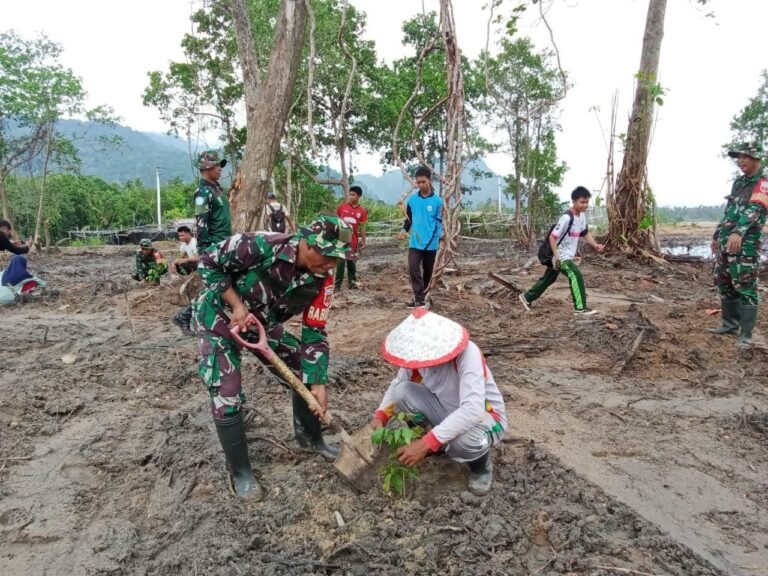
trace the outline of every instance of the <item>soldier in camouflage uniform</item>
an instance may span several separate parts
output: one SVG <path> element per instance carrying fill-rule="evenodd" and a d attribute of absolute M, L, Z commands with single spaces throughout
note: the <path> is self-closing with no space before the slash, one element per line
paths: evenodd
<path fill-rule="evenodd" d="M 768 180 L 763 174 L 761 160 L 764 155 L 762 146 L 758 143 L 740 145 L 728 152 L 729 157 L 736 159 L 742 174 L 733 184 L 730 195 L 726 197 L 727 202 L 724 215 L 713 236 L 712 251 L 717 259 L 714 273 L 722 304 L 722 325 L 709 331 L 715 334 L 733 334 L 738 336 L 738 348 L 744 350 L 751 346 L 752 333 L 757 319 L 758 303 L 757 283 L 760 258 L 760 241 L 768 207 Z"/>
<path fill-rule="evenodd" d="M 153 247 L 150 239 L 142 239 L 139 244 L 140 248 L 136 253 L 135 261 L 136 271 L 132 278 L 140 282 L 145 281 L 149 284 L 158 284 L 162 275 L 166 274 L 168 270 L 167 263 L 162 253 Z"/>
<path fill-rule="evenodd" d="M 269 345 L 309 388 L 324 411 L 327 406 L 326 390 L 329 349 L 325 327 L 333 292 L 333 273 L 338 259 L 354 257 L 350 245 L 352 228 L 337 217 L 323 216 L 294 234 L 247 233 L 234 235 L 201 256 L 198 269 L 205 286 L 194 305 L 193 323 L 199 339 L 199 373 L 209 392 L 214 420 L 228 463 L 235 492 L 239 495 L 259 499 L 263 494 L 253 475 L 248 456 L 241 408 L 245 400 L 241 384 L 241 351 L 229 332 L 232 326 L 238 326 L 245 332 L 247 314 L 252 313 L 265 328 Z M 310 448 L 327 459 L 336 458 L 339 450 L 326 445 L 321 432 L 320 414 L 313 414 L 298 394 L 293 394 L 293 418 L 296 438 L 303 447 Z M 303 314 L 301 333 L 298 338 L 285 329 L 284 323 L 297 314 Z"/>
<path fill-rule="evenodd" d="M 198 157 L 198 167 L 202 175 L 194 196 L 197 247 L 200 254 L 232 235 L 232 228 L 230 210 L 227 196 L 220 186 L 219 181 L 222 170 L 227 164 L 227 160 L 219 157 L 218 151 L 210 150 L 201 153 Z M 192 304 L 178 312 L 171 320 L 184 334 L 194 335 L 190 325 L 192 317 Z"/>

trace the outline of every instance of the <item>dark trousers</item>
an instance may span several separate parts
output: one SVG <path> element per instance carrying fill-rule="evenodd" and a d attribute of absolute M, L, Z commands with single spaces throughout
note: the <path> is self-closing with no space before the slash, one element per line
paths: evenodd
<path fill-rule="evenodd" d="M 420 304 L 425 304 L 425 289 L 428 287 L 431 280 L 437 252 L 436 250 L 420 250 L 409 247 L 408 260 L 410 280 L 414 296 L 415 303 Z"/>
<path fill-rule="evenodd" d="M 348 271 L 348 284 L 351 289 L 357 284 L 356 267 L 356 262 L 352 260 L 339 259 L 337 265 L 335 275 L 336 275 L 335 282 L 335 289 L 341 289 L 344 277 L 345 265 Z"/>

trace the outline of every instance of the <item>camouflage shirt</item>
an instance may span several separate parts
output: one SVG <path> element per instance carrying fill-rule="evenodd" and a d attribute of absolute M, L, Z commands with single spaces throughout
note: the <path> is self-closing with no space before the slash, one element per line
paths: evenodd
<path fill-rule="evenodd" d="M 231 215 L 227 196 L 217 183 L 213 183 L 201 178 L 194 196 L 198 247 L 201 252 L 229 237 L 232 233 Z"/>
<path fill-rule="evenodd" d="M 153 249 L 151 253 L 145 255 L 142 250 L 138 250 L 135 257 L 136 267 L 136 274 L 142 281 L 150 275 L 150 271 L 154 268 L 157 268 L 159 273 L 165 272 L 166 264 L 163 254 L 158 249 Z"/>
<path fill-rule="evenodd" d="M 333 292 L 333 273 L 326 276 L 312 274 L 298 267 L 296 260 L 301 235 L 247 233 L 234 235 L 201 256 L 198 270 L 205 284 L 197 303 L 197 319 L 205 330 L 223 338 L 230 339 L 228 317 L 224 314 L 225 304 L 220 295 L 232 286 L 248 309 L 264 326 L 271 347 L 288 344 L 295 339 L 286 332 L 283 323 L 295 315 L 303 314 L 299 349 L 303 382 L 308 385 L 327 383 L 329 347 L 325 328 Z"/>
<path fill-rule="evenodd" d="M 756 242 L 760 239 L 768 208 L 768 181 L 761 168 L 754 176 L 750 177 L 743 175 L 734 181 L 730 195 L 726 197 L 727 202 L 724 215 L 715 231 L 714 239 L 719 241 L 721 248 L 725 248 L 730 234 L 735 233 L 742 237 L 744 242 Z"/>

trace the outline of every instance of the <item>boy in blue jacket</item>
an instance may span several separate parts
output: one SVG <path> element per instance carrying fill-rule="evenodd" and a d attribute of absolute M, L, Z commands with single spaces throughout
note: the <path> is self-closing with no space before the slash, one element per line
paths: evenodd
<path fill-rule="evenodd" d="M 433 190 L 431 180 L 432 174 L 430 169 L 422 166 L 415 172 L 415 182 L 419 193 L 411 196 L 407 203 L 406 215 L 399 237 L 402 241 L 410 231 L 408 263 L 411 286 L 414 294 L 414 300 L 406 305 L 410 308 L 426 306 L 425 291 L 428 287 L 432 276 L 435 260 L 442 232 L 442 213 L 443 201 Z"/>

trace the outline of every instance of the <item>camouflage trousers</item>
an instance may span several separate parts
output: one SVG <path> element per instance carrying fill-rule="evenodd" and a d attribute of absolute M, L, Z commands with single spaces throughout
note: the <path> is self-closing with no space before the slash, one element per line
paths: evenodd
<path fill-rule="evenodd" d="M 740 299 L 743 304 L 752 305 L 757 305 L 759 300 L 757 291 L 758 273 L 760 261 L 759 254 L 759 244 L 745 241 L 740 254 L 735 255 L 729 254 L 722 248 L 719 252 L 715 266 L 714 273 L 715 283 L 722 298 L 732 300 Z"/>
<path fill-rule="evenodd" d="M 205 324 L 206 314 L 210 315 L 211 311 L 202 297 L 197 299 L 193 305 L 192 327 L 197 332 L 199 349 L 198 364 L 198 373 L 209 393 L 211 409 L 214 419 L 221 419 L 239 413 L 246 400 L 242 387 L 241 369 L 242 349 L 231 336 L 222 336 L 222 324 L 224 333 L 228 334 L 227 325 L 223 317 L 217 315 L 213 326 L 209 329 Z M 286 364 L 299 378 L 302 371 L 300 345 L 299 339 L 287 331 L 279 330 L 279 338 L 270 337 L 268 330 L 267 343 Z"/>

